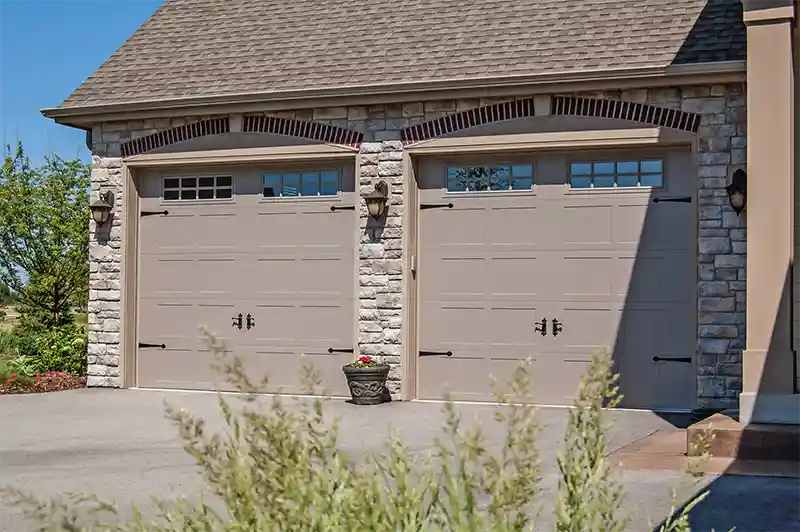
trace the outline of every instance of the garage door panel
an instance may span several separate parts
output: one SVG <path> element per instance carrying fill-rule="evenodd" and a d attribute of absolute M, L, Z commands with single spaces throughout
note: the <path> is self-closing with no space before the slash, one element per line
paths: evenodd
<path fill-rule="evenodd" d="M 616 368 L 632 387 L 625 406 L 644 408 L 684 408 L 693 406 L 693 366 L 686 364 L 666 370 L 653 367 L 652 356 L 679 357 L 660 353 L 692 351 L 696 335 L 694 294 L 696 272 L 693 204 L 651 202 L 654 195 L 671 196 L 692 195 L 695 188 L 688 150 L 628 155 L 620 158 L 623 168 L 640 167 L 642 183 L 660 180 L 652 165 L 630 161 L 668 159 L 663 189 L 610 187 L 619 177 L 606 173 L 617 163 L 583 164 L 581 168 L 604 169 L 588 188 L 570 188 L 570 161 L 615 161 L 614 154 L 542 155 L 536 159 L 536 185 L 532 194 L 496 191 L 444 195 L 444 176 L 433 173 L 447 164 L 423 161 L 420 183 L 421 203 L 453 201 L 455 208 L 420 211 L 419 326 L 420 349 L 452 350 L 455 355 L 431 361 L 423 356 L 419 363 L 419 389 L 429 396 L 441 395 L 442 371 L 460 377 L 451 383 L 461 398 L 492 399 L 489 387 L 481 377 L 501 362 L 510 364 L 530 355 L 535 359 L 536 400 L 550 404 L 569 404 L 595 351 L 611 348 Z M 534 330 L 540 318 L 548 319 L 548 335 L 544 337 Z M 564 328 L 557 337 L 552 336 L 552 319 L 557 318 Z M 627 170 L 619 178 L 628 183 L 632 177 Z M 578 177 L 576 187 L 585 186 L 586 177 Z M 671 384 L 655 383 L 661 377 L 671 380 Z M 651 384 L 642 388 L 637 379 Z"/>
<path fill-rule="evenodd" d="M 614 274 L 615 293 L 632 303 L 639 302 L 678 302 L 691 303 L 694 291 L 692 282 L 695 275 L 695 269 L 692 263 L 690 251 L 677 251 L 668 253 L 654 254 L 642 253 L 636 256 L 620 256 L 616 263 Z M 683 287 L 682 290 L 675 287 Z"/>
<path fill-rule="evenodd" d="M 547 225 L 540 209 L 535 206 L 527 207 L 511 206 L 505 207 L 497 207 L 489 210 L 488 221 L 483 221 L 482 225 L 486 225 L 488 232 L 488 241 L 495 246 L 501 246 L 506 243 L 509 248 L 522 247 L 539 243 L 546 229 Z"/>
<path fill-rule="evenodd" d="M 558 229 L 558 242 L 564 245 L 577 244 L 587 244 L 596 245 L 611 242 L 612 228 L 612 209 L 610 205 L 600 204 L 571 202 L 563 204 L 562 212 L 557 214 L 558 219 L 555 225 Z M 550 221 L 551 228 L 554 221 Z"/>
<path fill-rule="evenodd" d="M 540 266 L 540 261 L 528 251 L 518 253 L 517 257 L 509 256 L 495 257 L 491 262 L 491 266 L 486 274 L 489 293 L 493 294 L 497 297 L 511 297 L 528 299 L 536 295 L 540 289 L 543 272 Z"/>
<path fill-rule="evenodd" d="M 266 375 L 268 379 L 266 391 L 272 393 L 306 393 L 306 384 L 303 380 L 303 362 L 311 364 L 321 379 L 321 384 L 315 391 L 341 396 L 349 394 L 342 372 L 342 366 L 351 361 L 351 356 L 346 354 L 312 353 L 303 354 L 292 350 L 282 351 L 278 349 L 272 349 L 251 346 L 248 355 L 243 358 L 248 376 L 255 381 L 260 382 Z"/>
<path fill-rule="evenodd" d="M 343 192 L 329 199 L 295 197 L 262 199 L 261 170 L 236 170 L 233 180 L 236 192 L 232 201 L 172 202 L 167 206 L 170 215 L 141 218 L 139 342 L 168 344 L 160 360 L 149 350 L 143 350 L 137 362 L 137 382 L 141 385 L 215 390 L 222 385 L 222 378 L 209 368 L 210 356 L 197 333 L 201 323 L 230 340 L 228 348 L 242 358 L 248 372 L 254 376 L 267 370 L 280 375 L 279 381 L 289 386 L 288 391 L 299 391 L 296 372 L 301 354 L 306 351 L 328 355 L 327 347 L 348 348 L 354 345 L 356 280 L 354 264 L 357 215 L 356 211 L 331 212 L 331 204 L 352 205 L 356 200 L 352 173 L 344 172 Z M 163 208 L 159 199 L 161 176 L 156 172 L 143 178 L 143 209 Z M 243 314 L 242 329 L 232 327 L 232 317 Z M 332 378 L 342 382 L 340 361 Z M 247 315 L 251 316 L 251 329 L 247 328 Z M 155 367 L 159 360 L 168 364 Z"/>
<path fill-rule="evenodd" d="M 169 215 L 161 217 L 147 217 L 142 219 L 142 231 L 147 233 L 149 239 L 147 249 L 157 249 L 159 253 L 183 252 L 202 253 L 207 251 L 218 252 L 230 252 L 236 247 L 231 237 L 241 230 L 240 221 L 232 212 L 219 214 L 212 216 L 203 216 L 183 209 L 167 206 L 169 210 Z"/>

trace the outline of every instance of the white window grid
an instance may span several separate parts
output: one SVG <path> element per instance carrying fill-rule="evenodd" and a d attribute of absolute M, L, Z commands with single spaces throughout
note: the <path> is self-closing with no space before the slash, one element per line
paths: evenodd
<path fill-rule="evenodd" d="M 231 199 L 233 195 L 233 177 L 229 175 L 199 175 L 197 176 L 165 176 L 162 181 L 162 197 L 166 200 L 187 201 L 198 200 Z"/>
<path fill-rule="evenodd" d="M 659 158 L 627 158 L 615 160 L 604 159 L 573 161 L 570 165 L 570 188 L 580 189 L 639 188 L 643 187 L 652 188 L 662 188 L 664 183 L 664 160 Z M 583 170 L 588 167 L 588 171 Z M 598 171 L 599 167 L 603 171 Z"/>

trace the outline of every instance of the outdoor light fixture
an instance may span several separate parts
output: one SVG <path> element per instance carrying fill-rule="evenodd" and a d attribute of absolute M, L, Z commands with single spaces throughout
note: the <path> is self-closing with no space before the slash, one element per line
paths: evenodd
<path fill-rule="evenodd" d="M 746 206 L 747 178 L 745 171 L 741 169 L 737 169 L 733 174 L 731 179 L 731 183 L 725 188 L 728 195 L 730 204 L 733 209 L 739 216 Z"/>
<path fill-rule="evenodd" d="M 388 184 L 382 180 L 375 184 L 374 190 L 365 196 L 366 204 L 369 216 L 375 219 L 377 219 L 384 215 L 386 209 L 386 205 L 388 197 Z"/>
<path fill-rule="evenodd" d="M 113 206 L 114 198 L 112 190 L 104 193 L 102 192 L 98 194 L 98 199 L 91 203 L 90 207 L 93 219 L 99 227 L 108 222 L 111 212 Z"/>

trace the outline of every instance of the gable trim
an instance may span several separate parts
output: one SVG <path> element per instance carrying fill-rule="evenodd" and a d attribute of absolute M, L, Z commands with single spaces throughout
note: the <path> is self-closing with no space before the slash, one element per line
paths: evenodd
<path fill-rule="evenodd" d="M 700 115 L 688 112 L 646 104 L 627 101 L 606 99 L 596 99 L 567 96 L 554 96 L 551 101 L 551 115 L 578 116 L 621 119 L 663 127 L 696 133 L 700 123 Z"/>
<path fill-rule="evenodd" d="M 141 154 L 151 150 L 203 136 L 226 133 L 230 132 L 230 121 L 228 116 L 208 119 L 175 127 L 122 143 L 120 147 L 123 158 Z"/>
<path fill-rule="evenodd" d="M 363 133 L 331 125 L 313 122 L 262 115 L 245 115 L 242 131 L 274 134 L 306 139 L 353 148 L 358 148 L 363 140 Z"/>
<path fill-rule="evenodd" d="M 517 100 L 498 103 L 472 109 L 445 116 L 409 127 L 401 131 L 401 140 L 406 144 L 421 142 L 462 130 L 490 123 L 514 119 L 531 117 L 535 116 L 534 98 L 526 98 Z"/>

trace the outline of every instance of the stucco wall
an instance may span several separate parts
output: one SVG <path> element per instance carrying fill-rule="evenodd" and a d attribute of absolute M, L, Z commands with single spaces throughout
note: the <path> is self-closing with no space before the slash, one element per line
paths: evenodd
<path fill-rule="evenodd" d="M 741 352 L 744 347 L 746 218 L 738 216 L 730 209 L 724 188 L 733 168 L 745 165 L 746 149 L 745 95 L 743 85 L 709 86 L 576 94 L 585 97 L 624 99 L 701 114 L 697 159 L 698 215 L 698 407 L 735 407 L 741 387 Z M 502 101 L 500 100 L 448 100 L 369 106 L 310 109 L 274 113 L 282 117 L 321 122 L 364 132 L 360 153 L 359 182 L 363 195 L 380 179 L 385 179 L 391 186 L 388 217 L 382 230 L 374 232 L 361 202 L 361 245 L 358 265 L 360 278 L 359 352 L 385 356 L 394 365 L 391 386 L 397 392 L 401 376 L 399 370 L 403 307 L 402 247 L 403 181 L 401 129 L 459 111 Z M 118 360 L 119 352 L 119 228 L 115 229 L 107 245 L 91 242 L 90 347 L 89 386 L 119 386 Z M 114 189 L 120 198 L 120 143 L 187 122 L 183 118 L 101 124 L 93 129 L 93 190 Z"/>

